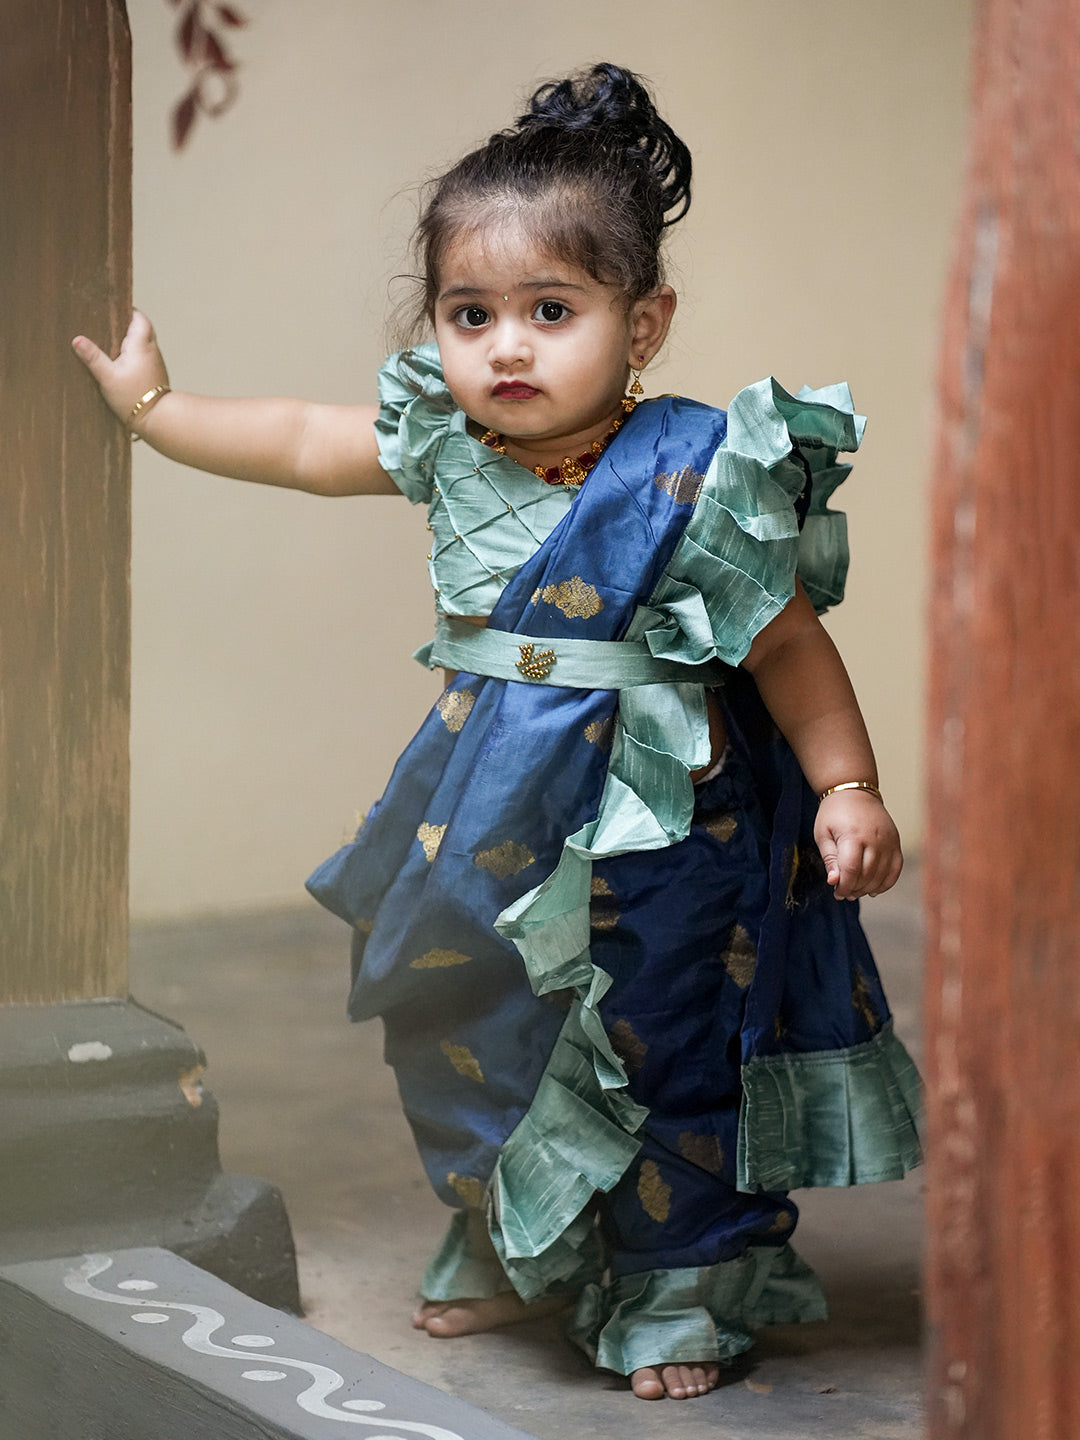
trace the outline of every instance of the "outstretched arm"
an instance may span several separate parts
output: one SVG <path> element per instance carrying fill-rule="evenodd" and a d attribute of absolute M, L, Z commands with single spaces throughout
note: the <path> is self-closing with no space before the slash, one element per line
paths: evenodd
<path fill-rule="evenodd" d="M 784 611 L 757 635 L 743 664 L 751 671 L 770 714 L 791 745 L 811 787 L 819 794 L 835 785 L 857 780 L 877 785 L 877 769 L 867 731 L 843 662 L 800 585 L 796 594 Z M 815 827 L 816 840 L 837 898 L 852 899 L 880 894 L 893 886 L 903 867 L 899 835 L 881 800 L 868 791 L 845 790 L 821 800 Z"/>
<path fill-rule="evenodd" d="M 401 493 L 379 463 L 374 423 L 379 410 L 374 406 L 325 405 L 284 398 L 225 399 L 168 391 L 131 421 L 132 412 L 140 398 L 158 386 L 168 386 L 167 371 L 149 319 L 136 310 L 116 360 L 109 357 L 92 341 L 80 335 L 73 342 L 74 351 L 89 369 L 114 414 L 160 452 L 181 463 L 232 478 L 282 486 L 325 495 L 382 494 Z"/>

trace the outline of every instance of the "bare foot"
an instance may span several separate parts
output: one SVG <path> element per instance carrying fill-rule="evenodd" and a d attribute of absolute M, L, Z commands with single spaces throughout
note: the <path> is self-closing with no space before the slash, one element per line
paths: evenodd
<path fill-rule="evenodd" d="M 448 1338 L 481 1332 L 502 1326 L 536 1319 L 556 1313 L 566 1307 L 573 1297 L 564 1295 L 552 1296 L 527 1304 L 512 1290 L 487 1298 L 440 1301 L 423 1301 L 412 1319 L 413 1328 L 426 1330 L 429 1335 L 438 1338 Z"/>
<path fill-rule="evenodd" d="M 674 1399 L 692 1398 L 709 1392 L 717 1385 L 719 1377 L 719 1366 L 714 1362 L 669 1364 L 655 1367 L 642 1367 L 632 1373 L 631 1382 L 634 1394 L 639 1398 L 654 1400 L 667 1396 Z"/>

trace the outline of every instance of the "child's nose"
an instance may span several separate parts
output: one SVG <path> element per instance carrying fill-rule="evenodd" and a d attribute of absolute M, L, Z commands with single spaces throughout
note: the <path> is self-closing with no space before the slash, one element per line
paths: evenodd
<path fill-rule="evenodd" d="M 491 341 L 490 358 L 493 365 L 503 367 L 527 363 L 533 358 L 528 327 L 515 316 L 502 316 L 490 330 Z"/>

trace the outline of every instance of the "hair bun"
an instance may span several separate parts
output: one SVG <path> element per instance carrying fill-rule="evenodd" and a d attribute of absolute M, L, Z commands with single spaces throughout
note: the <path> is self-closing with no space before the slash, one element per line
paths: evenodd
<path fill-rule="evenodd" d="M 662 226 L 676 223 L 689 209 L 692 166 L 689 149 L 661 117 L 644 82 L 631 71 L 606 61 L 561 81 L 544 84 L 532 95 L 529 112 L 518 119 L 516 128 L 521 132 L 547 128 L 588 134 L 604 149 L 620 151 L 648 171 L 656 187 Z"/>

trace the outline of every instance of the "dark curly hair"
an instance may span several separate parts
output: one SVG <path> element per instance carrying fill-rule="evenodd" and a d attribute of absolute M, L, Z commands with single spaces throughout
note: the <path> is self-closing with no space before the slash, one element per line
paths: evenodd
<path fill-rule="evenodd" d="M 687 147 L 659 115 L 643 80 L 628 70 L 607 62 L 536 89 L 528 110 L 512 128 L 496 134 L 427 187 L 414 242 L 422 287 L 413 328 L 433 319 L 441 263 L 449 244 L 458 236 L 526 216 L 529 233 L 538 246 L 621 291 L 628 304 L 652 292 L 664 280 L 660 251 L 664 230 L 684 216 L 690 204 L 691 158 Z"/>

